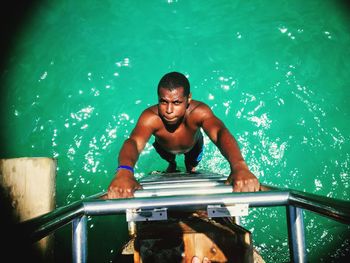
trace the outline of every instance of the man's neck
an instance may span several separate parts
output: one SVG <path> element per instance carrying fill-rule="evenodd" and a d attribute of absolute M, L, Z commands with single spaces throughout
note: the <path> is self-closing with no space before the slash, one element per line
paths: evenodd
<path fill-rule="evenodd" d="M 175 124 L 167 124 L 163 121 L 164 126 L 167 131 L 171 133 L 174 133 L 181 125 L 184 121 L 185 120 L 185 116 L 183 117 Z"/>

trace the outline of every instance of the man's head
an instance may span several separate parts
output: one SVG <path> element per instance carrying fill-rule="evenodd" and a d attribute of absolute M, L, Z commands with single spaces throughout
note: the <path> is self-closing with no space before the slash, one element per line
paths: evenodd
<path fill-rule="evenodd" d="M 164 75 L 159 82 L 158 87 L 158 96 L 160 88 L 164 88 L 169 90 L 173 90 L 182 87 L 184 88 L 184 96 L 187 97 L 190 93 L 190 84 L 186 76 L 178 72 L 171 72 Z"/>
<path fill-rule="evenodd" d="M 177 125 L 181 123 L 185 116 L 187 110 L 191 101 L 191 97 L 189 81 L 187 79 L 183 74 L 176 72 L 172 72 L 163 76 L 158 85 L 158 97 L 159 101 L 158 106 L 158 112 L 163 121 L 167 125 Z"/>

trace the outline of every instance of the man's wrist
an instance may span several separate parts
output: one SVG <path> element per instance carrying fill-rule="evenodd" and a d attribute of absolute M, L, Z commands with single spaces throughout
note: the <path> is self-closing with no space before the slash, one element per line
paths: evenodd
<path fill-rule="evenodd" d="M 119 165 L 117 168 L 116 172 L 117 172 L 122 169 L 125 170 L 132 171 L 130 172 L 134 173 L 134 168 L 130 166 L 126 165 Z"/>
<path fill-rule="evenodd" d="M 243 160 L 235 162 L 232 166 L 231 164 L 231 170 L 233 173 L 238 171 L 241 170 L 249 170 L 249 168 L 245 162 L 246 161 Z"/>

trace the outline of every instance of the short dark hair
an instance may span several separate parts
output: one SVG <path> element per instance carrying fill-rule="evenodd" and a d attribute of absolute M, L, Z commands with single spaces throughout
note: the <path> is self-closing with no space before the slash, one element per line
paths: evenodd
<path fill-rule="evenodd" d="M 190 93 L 190 84 L 186 76 L 181 73 L 177 72 L 171 72 L 164 75 L 159 82 L 158 87 L 158 96 L 159 94 L 159 89 L 161 88 L 165 88 L 171 90 L 178 89 L 176 88 L 183 87 L 184 89 L 184 96 L 188 97 L 188 96 Z"/>

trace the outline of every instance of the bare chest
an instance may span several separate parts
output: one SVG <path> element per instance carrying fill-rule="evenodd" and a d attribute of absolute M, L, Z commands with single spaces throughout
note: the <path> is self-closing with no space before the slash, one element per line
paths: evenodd
<path fill-rule="evenodd" d="M 200 132 L 198 127 L 190 127 L 182 123 L 175 131 L 169 131 L 164 127 L 154 134 L 156 140 L 165 150 L 176 154 L 180 153 L 184 153 L 190 150 L 194 145 L 197 141 L 199 137 L 199 132 Z"/>

